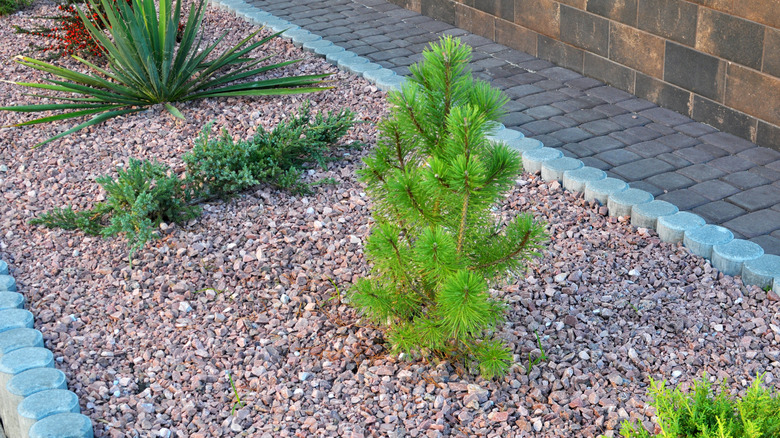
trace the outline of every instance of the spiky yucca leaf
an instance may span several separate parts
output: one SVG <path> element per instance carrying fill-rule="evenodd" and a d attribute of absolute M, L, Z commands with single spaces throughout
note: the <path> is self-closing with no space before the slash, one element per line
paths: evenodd
<path fill-rule="evenodd" d="M 93 116 L 85 122 L 41 142 L 38 146 L 114 117 L 140 111 L 153 104 L 163 104 L 168 112 L 178 118 L 185 118 L 174 103 L 209 97 L 281 95 L 313 92 L 331 88 L 322 85 L 327 73 L 255 80 L 244 80 L 293 63 L 297 60 L 261 65 L 266 58 L 254 59 L 247 55 L 282 32 L 254 41 L 259 29 L 211 60 L 207 60 L 227 34 L 226 32 L 212 44 L 203 46 L 203 35 L 200 31 L 206 8 L 206 0 L 201 0 L 192 6 L 184 26 L 180 43 L 176 43 L 178 25 L 182 14 L 181 0 L 158 0 L 133 0 L 132 7 L 127 2 L 117 2 L 118 10 L 107 0 L 89 0 L 93 5 L 100 1 L 106 13 L 101 19 L 110 36 L 93 24 L 79 8 L 79 14 L 91 36 L 104 48 L 109 65 L 105 69 L 77 56 L 72 56 L 92 73 L 83 73 L 22 56 L 15 58 L 21 64 L 50 74 L 59 79 L 47 79 L 48 83 L 15 82 L 19 85 L 63 93 L 43 96 L 64 103 L 6 106 L 0 110 L 22 112 L 61 111 L 65 112 L 20 123 L 15 126 L 21 126 Z"/>

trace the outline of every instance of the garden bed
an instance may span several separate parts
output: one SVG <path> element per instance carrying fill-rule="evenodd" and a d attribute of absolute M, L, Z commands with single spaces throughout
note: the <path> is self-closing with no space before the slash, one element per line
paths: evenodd
<path fill-rule="evenodd" d="M 194 101 L 178 107 L 188 119 L 181 123 L 159 108 L 111 121 L 36 149 L 30 148 L 66 125 L 0 129 L 0 258 L 7 261 L 61 370 L 94 423 L 96 436 L 348 436 L 489 435 L 590 436 L 614 433 L 621 418 L 639 418 L 651 426 L 652 410 L 646 405 L 649 377 L 687 384 L 703 373 L 728 379 L 734 390 L 743 391 L 760 372 L 771 385 L 780 380 L 780 305 L 774 296 L 715 272 L 707 262 L 678 245 L 662 244 L 653 231 L 635 230 L 626 222 L 604 217 L 604 211 L 534 176 L 525 175 L 500 208 L 506 219 L 524 210 L 549 223 L 550 244 L 525 278 L 515 278 L 494 292 L 511 304 L 499 335 L 513 346 L 517 364 L 506 377 L 488 382 L 473 376 L 457 364 L 400 360 L 387 354 L 381 332 L 363 323 L 350 307 L 340 302 L 332 279 L 343 293 L 353 281 L 368 274 L 361 247 L 370 227 L 369 201 L 353 173 L 376 136 L 375 123 L 386 114 L 384 92 L 279 39 L 263 47 L 283 58 L 304 58 L 278 74 L 334 72 L 335 89 L 310 95 Z M 130 158 L 161 160 L 179 171 L 200 129 L 211 120 L 237 137 L 248 138 L 259 123 L 268 130 L 295 111 L 304 99 L 311 99 L 313 111 L 352 109 L 360 121 L 344 141 L 366 143 L 364 150 L 340 150 L 327 170 L 311 169 L 305 180 L 335 179 L 338 184 L 318 186 L 310 196 L 297 196 L 262 185 L 228 201 L 208 203 L 200 217 L 183 226 L 161 225 L 161 237 L 137 253 L 131 270 L 124 241 L 28 225 L 40 212 L 71 204 L 80 209 L 102 199 L 95 178 L 128 163 Z M 29 25 L 31 16 L 52 12 L 52 4 L 39 2 L 32 8 L 2 19 L 2 79 L 40 81 L 40 74 L 10 61 L 32 38 L 14 33 L 11 24 Z M 227 43 L 239 41 L 253 27 L 224 12 L 210 9 L 205 22 L 206 31 L 230 30 Z M 3 82 L 0 91 L 4 105 L 35 101 L 20 88 Z M 536 332 L 549 359 L 528 370 L 528 353 L 537 354 Z M 18 113 L 0 113 L 0 125 L 20 121 Z M 243 405 L 238 407 L 227 373 L 231 375 Z"/>

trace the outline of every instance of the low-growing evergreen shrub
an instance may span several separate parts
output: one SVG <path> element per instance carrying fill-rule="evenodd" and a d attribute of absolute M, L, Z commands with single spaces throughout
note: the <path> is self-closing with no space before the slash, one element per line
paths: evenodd
<path fill-rule="evenodd" d="M 411 67 L 412 77 L 399 92 L 390 92 L 391 116 L 380 123 L 379 143 L 359 173 L 374 204 L 372 211 L 375 225 L 365 247 L 366 256 L 373 266 L 371 276 L 358 281 L 351 290 L 351 302 L 374 322 L 388 326 L 388 338 L 394 351 L 428 356 L 457 358 L 476 365 L 485 379 L 504 374 L 512 363 L 512 350 L 491 335 L 503 316 L 504 306 L 501 300 L 490 295 L 489 285 L 496 285 L 510 271 L 520 272 L 524 262 L 537 254 L 545 237 L 544 226 L 525 213 L 518 215 L 507 225 L 500 224 L 491 209 L 514 184 L 521 172 L 520 157 L 506 146 L 488 141 L 486 137 L 496 126 L 507 98 L 483 81 L 474 80 L 467 68 L 472 50 L 455 38 L 445 37 L 424 51 L 422 62 Z"/>
<path fill-rule="evenodd" d="M 620 433 L 625 438 L 648 438 L 652 436 L 667 438 L 773 438 L 780 437 L 780 395 L 775 390 L 762 387 L 762 376 L 757 377 L 742 399 L 735 399 L 729 396 L 727 387 L 723 381 L 718 393 L 714 394 L 712 386 L 705 375 L 695 383 L 690 393 L 686 394 L 678 388 L 671 390 L 665 386 L 665 382 L 657 382 L 652 380 L 649 392 L 653 399 L 652 406 L 655 407 L 661 432 L 654 436 L 641 426 L 627 421 L 623 423 Z"/>
<path fill-rule="evenodd" d="M 127 169 L 117 169 L 117 178 L 103 176 L 95 179 L 106 192 L 106 201 L 95 204 L 91 210 L 77 211 L 71 207 L 59 208 L 43 214 L 29 223 L 51 228 L 78 229 L 88 234 L 107 237 L 124 234 L 128 242 L 131 260 L 134 253 L 157 235 L 157 230 L 161 222 L 183 223 L 199 215 L 201 209 L 197 204 L 206 200 L 229 195 L 262 182 L 300 192 L 310 191 L 310 186 L 300 181 L 302 167 L 314 162 L 323 166 L 329 158 L 327 153 L 354 123 L 354 114 L 348 110 L 311 117 L 308 104 L 304 104 L 297 115 L 268 132 L 259 127 L 257 135 L 250 141 L 235 141 L 224 131 L 218 139 L 208 140 L 206 133 L 211 125 L 205 128 L 193 151 L 183 157 L 187 166 L 184 178 L 173 173 L 166 165 L 153 161 L 130 160 Z"/>

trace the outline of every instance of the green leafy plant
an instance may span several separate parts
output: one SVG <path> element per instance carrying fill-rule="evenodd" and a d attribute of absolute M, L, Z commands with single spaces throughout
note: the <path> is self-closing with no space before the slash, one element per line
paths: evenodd
<path fill-rule="evenodd" d="M 233 394 L 236 400 L 231 409 L 231 415 L 233 415 L 237 408 L 245 406 L 245 403 L 241 399 L 239 395 L 235 384 L 233 380 L 230 372 L 226 370 L 226 375 L 232 388 Z"/>
<path fill-rule="evenodd" d="M 0 16 L 7 15 L 11 14 L 19 10 L 32 4 L 32 0 L 0 0 Z"/>
<path fill-rule="evenodd" d="M 212 44 L 202 47 L 203 35 L 199 32 L 206 9 L 206 0 L 193 4 L 177 44 L 178 27 L 181 19 L 181 0 L 172 5 L 171 0 L 132 0 L 132 5 L 122 1 L 115 3 L 120 7 L 115 10 L 110 0 L 99 0 L 106 15 L 97 17 L 110 36 L 94 24 L 83 10 L 77 9 L 85 27 L 105 52 L 109 67 L 102 68 L 78 56 L 72 57 L 96 73 L 86 74 L 20 55 L 15 60 L 23 65 L 52 74 L 60 79 L 48 79 L 48 83 L 15 82 L 19 85 L 70 94 L 64 95 L 33 95 L 61 101 L 65 103 L 7 106 L 0 110 L 23 112 L 69 111 L 20 123 L 14 126 L 25 126 L 88 116 L 93 118 L 43 141 L 40 145 L 117 116 L 141 111 L 154 104 L 162 104 L 173 116 L 183 119 L 183 114 L 172 104 L 208 97 L 257 96 L 315 92 L 328 88 L 322 85 L 327 74 L 302 75 L 240 82 L 245 79 L 298 62 L 294 60 L 262 65 L 268 58 L 250 58 L 250 53 L 282 32 L 252 42 L 259 30 L 254 32 L 233 47 L 210 59 L 227 32 Z"/>
<path fill-rule="evenodd" d="M 310 191 L 310 187 L 299 180 L 302 167 L 314 162 L 324 167 L 329 159 L 328 154 L 332 147 L 354 123 L 354 114 L 346 109 L 325 114 L 319 113 L 312 118 L 309 104 L 305 103 L 300 108 L 297 115 L 279 125 L 270 132 L 259 127 L 255 136 L 248 141 L 234 140 L 225 130 L 217 138 L 209 138 L 210 125 L 205 126 L 192 151 L 183 157 L 191 183 L 206 197 L 219 197 L 264 182 L 299 193 Z"/>
<path fill-rule="evenodd" d="M 532 358 L 531 353 L 528 353 L 528 366 L 526 372 L 529 376 L 533 367 L 537 365 L 543 361 L 548 359 L 545 351 L 541 343 L 541 339 L 536 331 L 534 331 L 538 347 L 541 353 L 538 357 Z"/>
<path fill-rule="evenodd" d="M 71 206 L 54 209 L 29 222 L 51 228 L 78 229 L 92 235 L 107 237 L 124 234 L 130 248 L 130 258 L 150 240 L 158 236 L 157 230 L 161 222 L 183 223 L 199 215 L 200 209 L 197 204 L 212 198 L 226 196 L 264 181 L 299 191 L 309 190 L 309 186 L 300 182 L 300 167 L 310 163 L 325 163 L 328 159 L 327 152 L 352 125 L 354 114 L 347 110 L 311 117 L 308 104 L 303 104 L 298 114 L 289 122 L 283 122 L 270 132 L 266 132 L 260 127 L 254 142 L 236 142 L 227 134 L 223 132 L 221 141 L 215 143 L 204 140 L 196 145 L 192 153 L 185 155 L 184 160 L 187 165 L 184 179 L 172 173 L 166 165 L 156 162 L 131 159 L 126 169 L 117 169 L 117 179 L 105 175 L 96 179 L 106 192 L 106 200 L 85 211 L 75 211 Z"/>
<path fill-rule="evenodd" d="M 118 169 L 116 179 L 109 176 L 103 176 L 95 179 L 106 192 L 106 201 L 95 205 L 91 210 L 76 212 L 71 207 L 55 209 L 32 220 L 31 224 L 43 225 L 51 228 L 80 229 L 89 234 L 108 237 L 124 233 L 130 247 L 130 257 L 148 241 L 156 236 L 156 230 L 162 221 L 182 223 L 200 214 L 200 208 L 190 203 L 193 194 L 184 181 L 170 171 L 168 167 L 161 163 L 131 159 L 126 169 Z"/>
<path fill-rule="evenodd" d="M 712 385 L 705 374 L 700 380 L 694 382 L 694 386 L 689 394 L 684 394 L 678 387 L 672 390 L 665 387 L 665 381 L 657 382 L 651 379 L 650 395 L 654 398 L 651 406 L 655 407 L 661 432 L 656 435 L 652 435 L 640 425 L 626 421 L 622 424 L 620 432 L 624 438 L 648 438 L 652 436 L 667 438 L 767 438 L 780 436 L 780 394 L 771 389 L 767 389 L 762 386 L 763 377 L 758 375 L 743 398 L 735 400 L 729 396 L 725 380 L 721 385 L 718 395 L 713 393 Z"/>
<path fill-rule="evenodd" d="M 514 184 L 521 171 L 520 158 L 505 145 L 488 141 L 486 137 L 494 128 L 507 98 L 484 82 L 474 80 L 467 69 L 472 50 L 455 38 L 445 37 L 423 52 L 423 62 L 411 67 L 412 77 L 399 92 L 390 92 L 391 116 L 381 122 L 378 144 L 359 173 L 374 203 L 372 213 L 375 223 L 365 249 L 368 260 L 372 263 L 372 275 L 357 282 L 351 290 L 351 302 L 374 322 L 388 326 L 388 338 L 393 350 L 413 354 L 456 357 L 477 366 L 484 377 L 489 378 L 505 373 L 512 361 L 511 350 L 501 342 L 489 337 L 503 317 L 504 304 L 489 293 L 489 282 L 495 283 L 509 271 L 519 272 L 527 260 L 537 255 L 545 238 L 544 227 L 529 215 L 518 215 L 504 227 L 490 210 Z"/>

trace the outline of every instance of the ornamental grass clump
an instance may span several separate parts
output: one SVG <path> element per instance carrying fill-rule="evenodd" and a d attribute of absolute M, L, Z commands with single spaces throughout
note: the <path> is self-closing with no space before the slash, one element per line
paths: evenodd
<path fill-rule="evenodd" d="M 467 65 L 471 57 L 471 49 L 456 38 L 445 37 L 423 52 L 423 62 L 411 67 L 412 76 L 399 92 L 390 92 L 391 116 L 380 123 L 378 144 L 359 173 L 374 203 L 372 215 L 376 222 L 365 248 L 367 258 L 373 265 L 371 276 L 358 281 L 351 290 L 351 302 L 374 322 L 388 326 L 388 339 L 394 351 L 437 357 L 454 357 L 476 365 L 485 379 L 504 374 L 512 364 L 512 350 L 492 336 L 504 314 L 504 303 L 490 293 L 489 287 L 500 283 L 501 277 L 522 270 L 525 262 L 537 255 L 545 239 L 544 226 L 525 213 L 518 215 L 504 226 L 490 210 L 514 184 L 521 171 L 520 157 L 505 145 L 488 141 L 486 137 L 496 126 L 507 98 L 486 83 L 472 78 Z"/>
<path fill-rule="evenodd" d="M 314 92 L 330 88 L 322 84 L 328 74 L 315 74 L 255 80 L 244 80 L 294 63 L 299 60 L 262 64 L 270 57 L 252 58 L 249 54 L 282 32 L 253 41 L 260 30 L 253 32 L 236 45 L 217 55 L 215 51 L 227 32 L 211 44 L 205 45 L 200 31 L 206 8 L 206 0 L 194 3 L 180 32 L 181 12 L 181 0 L 158 0 L 134 0 L 130 3 L 122 1 L 99 0 L 105 15 L 98 14 L 100 27 L 93 23 L 83 10 L 76 8 L 84 25 L 106 56 L 108 66 L 104 68 L 75 55 L 74 59 L 95 73 L 87 74 L 20 55 L 15 60 L 23 65 L 52 74 L 59 79 L 47 79 L 48 83 L 15 82 L 19 85 L 69 94 L 49 95 L 32 95 L 64 102 L 48 104 L 7 106 L 0 110 L 23 112 L 70 111 L 19 123 L 17 127 L 91 116 L 88 120 L 42 142 L 38 146 L 114 117 L 141 111 L 154 104 L 162 104 L 173 116 L 183 119 L 183 115 L 172 103 L 211 97 L 279 95 Z M 92 6 L 98 0 L 90 0 Z"/>

